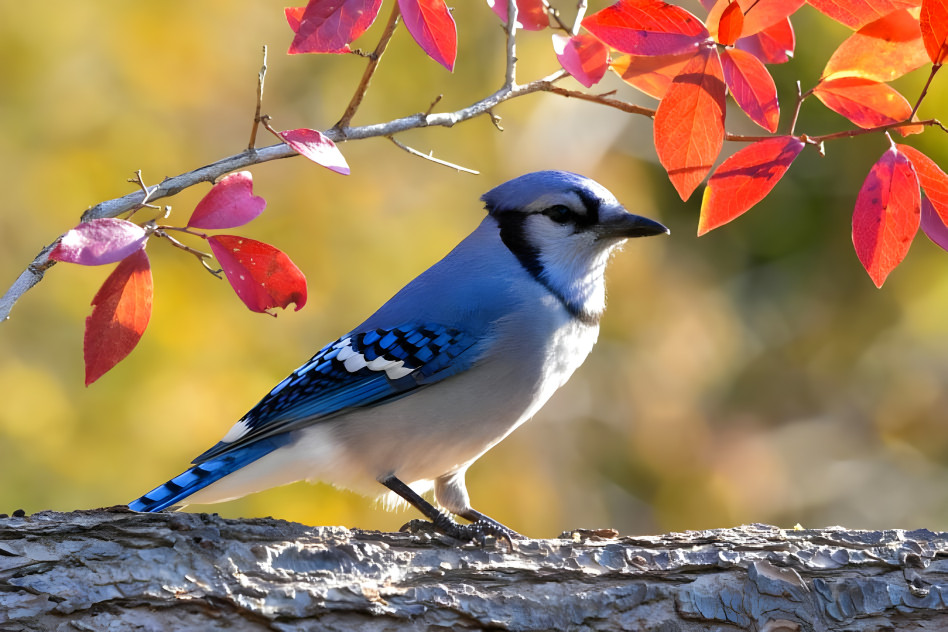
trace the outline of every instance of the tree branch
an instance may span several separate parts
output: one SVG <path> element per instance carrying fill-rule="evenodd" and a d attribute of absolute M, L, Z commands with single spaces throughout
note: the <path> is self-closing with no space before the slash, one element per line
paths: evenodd
<path fill-rule="evenodd" d="M 763 525 L 642 537 L 609 538 L 607 530 L 569 532 L 560 539 L 518 541 L 513 549 L 456 544 L 397 533 L 367 532 L 336 527 L 313 527 L 272 519 L 227 520 L 213 514 L 134 514 L 119 506 L 110 510 L 65 513 L 43 512 L 27 517 L 0 518 L 0 630 L 106 629 L 205 630 L 396 630 L 449 629 L 703 631 L 809 632 L 844 629 L 851 632 L 903 629 L 931 632 L 948 627 L 948 610 L 942 597 L 948 590 L 948 534 L 922 530 L 851 531 L 840 527 L 818 530 L 786 530 Z"/>
<path fill-rule="evenodd" d="M 420 113 L 377 124 L 355 127 L 333 128 L 324 132 L 332 141 L 355 140 L 377 137 L 389 137 L 407 130 L 425 127 L 452 127 L 459 123 L 484 114 L 505 101 L 541 91 L 556 92 L 553 83 L 564 75 L 561 71 L 525 85 L 506 86 L 491 95 L 455 112 Z M 148 202 L 171 196 L 202 182 L 212 183 L 218 178 L 228 173 L 266 162 L 292 157 L 298 155 L 287 145 L 282 143 L 253 150 L 249 149 L 204 166 L 167 179 L 149 189 Z M 45 273 L 55 262 L 49 260 L 48 256 L 56 242 L 45 246 L 0 299 L 0 323 L 8 318 L 14 305 L 24 294 L 41 281 Z M 146 201 L 144 192 L 139 190 L 117 198 L 104 201 L 86 210 L 81 217 L 81 221 L 117 216 L 139 207 Z"/>

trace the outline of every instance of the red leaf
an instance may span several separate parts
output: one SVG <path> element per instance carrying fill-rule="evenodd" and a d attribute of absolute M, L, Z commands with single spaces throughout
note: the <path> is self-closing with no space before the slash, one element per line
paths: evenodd
<path fill-rule="evenodd" d="M 896 148 L 910 160 L 916 172 L 921 186 L 930 200 L 934 208 L 944 222 L 948 223 L 948 175 L 928 156 L 913 147 L 899 143 Z"/>
<path fill-rule="evenodd" d="M 920 196 L 918 179 L 910 161 L 893 146 L 873 165 L 858 195 L 852 221 L 852 237 L 857 256 L 877 287 L 881 287 L 889 273 L 904 259 L 920 224 Z"/>
<path fill-rule="evenodd" d="M 779 108 L 776 89 L 773 79 L 761 61 L 750 53 L 736 49 L 725 49 L 721 53 L 725 81 L 734 99 L 742 110 L 757 124 L 772 133 L 776 132 L 779 121 Z"/>
<path fill-rule="evenodd" d="M 350 51 L 349 44 L 360 36 L 375 21 L 381 5 L 381 0 L 311 0 L 305 8 L 285 8 L 285 15 L 289 25 L 295 36 L 288 51 L 289 54 L 309 53 L 344 53 Z"/>
<path fill-rule="evenodd" d="M 798 137 L 784 136 L 759 141 L 745 147 L 728 158 L 717 168 L 710 178 L 703 197 L 698 227 L 698 237 L 738 217 L 764 198 L 783 176 L 793 161 L 803 149 L 804 144 Z"/>
<path fill-rule="evenodd" d="M 543 30 L 549 26 L 549 18 L 545 7 L 542 0 L 517 0 L 516 4 L 518 11 L 518 28 L 533 31 Z M 504 24 L 506 24 L 508 15 L 508 4 L 507 0 L 487 0 L 488 4 L 496 14 L 500 17 Z"/>
<path fill-rule="evenodd" d="M 733 0 L 738 3 L 744 13 L 742 29 L 742 36 L 748 36 L 764 30 L 786 19 L 799 9 L 805 2 L 805 0 Z M 710 9 L 707 21 L 711 35 L 715 40 L 720 42 L 718 28 L 723 13 L 728 5 L 727 0 L 720 0 Z"/>
<path fill-rule="evenodd" d="M 49 259 L 91 266 L 115 263 L 144 248 L 148 235 L 143 227 L 126 220 L 111 218 L 101 218 L 82 223 L 77 227 L 66 232 L 49 255 Z"/>
<path fill-rule="evenodd" d="M 244 225 L 260 215 L 266 207 L 266 202 L 262 197 L 254 196 L 252 192 L 252 175 L 248 170 L 229 174 L 220 179 L 197 205 L 186 226 L 205 229 L 225 229 Z"/>
<path fill-rule="evenodd" d="M 265 312 L 274 307 L 286 308 L 290 303 L 296 303 L 295 312 L 305 305 L 307 294 L 305 277 L 296 265 L 281 251 L 268 244 L 243 237 L 227 235 L 216 235 L 208 238 L 211 249 L 221 266 L 229 282 L 239 297 L 251 311 Z"/>
<path fill-rule="evenodd" d="M 599 82 L 603 77 L 609 66 L 608 61 L 608 48 L 597 39 L 589 35 L 582 34 L 570 37 L 554 33 L 553 38 L 554 52 L 563 68 L 578 81 L 587 88 Z"/>
<path fill-rule="evenodd" d="M 457 50 L 457 38 L 455 22 L 444 0 L 397 0 L 407 29 L 414 39 L 427 55 L 451 71 L 453 71 Z"/>
<path fill-rule="evenodd" d="M 720 0 L 728 4 L 723 10 L 720 16 L 717 29 L 717 42 L 723 45 L 728 46 L 733 45 L 741 35 L 743 29 L 744 19 L 744 15 L 739 2 L 728 0 Z"/>
<path fill-rule="evenodd" d="M 301 128 L 279 132 L 280 137 L 295 151 L 312 161 L 331 170 L 344 175 L 350 175 L 350 169 L 343 155 L 333 141 L 317 130 Z"/>
<path fill-rule="evenodd" d="M 87 317 L 84 338 L 85 386 L 92 384 L 128 355 L 138 343 L 150 319 L 153 295 L 153 284 L 149 261 L 144 250 L 138 250 L 124 259 L 107 278 L 92 301 L 93 309 L 91 315 Z"/>
<path fill-rule="evenodd" d="M 627 54 L 618 54 L 610 63 L 610 67 L 625 81 L 653 98 L 660 100 L 664 97 L 671 83 L 688 61 L 693 57 L 693 52 L 682 55 L 666 56 L 635 56 Z"/>
<path fill-rule="evenodd" d="M 926 197 L 922 195 L 920 225 L 924 233 L 928 236 L 931 241 L 943 249 L 948 250 L 948 228 L 933 206 L 930 200 Z"/>
<path fill-rule="evenodd" d="M 830 78 L 820 82 L 814 89 L 814 94 L 829 108 L 845 117 L 860 127 L 866 129 L 907 120 L 911 113 L 911 107 L 904 97 L 889 85 L 858 77 L 846 77 Z"/>
<path fill-rule="evenodd" d="M 620 0 L 614 4 L 594 14 L 587 16 L 582 22 L 583 27 L 609 46 L 621 52 L 642 56 L 682 54 L 688 52 L 696 52 L 697 45 L 709 37 L 708 31 L 700 20 L 684 9 L 658 0 Z"/>
<path fill-rule="evenodd" d="M 918 20 L 903 9 L 865 25 L 843 42 L 832 55 L 823 72 L 823 78 L 830 78 L 838 75 L 857 76 L 880 82 L 888 82 L 924 65 L 929 61 L 921 42 L 922 36 Z"/>
<path fill-rule="evenodd" d="M 943 64 L 948 53 L 948 0 L 922 0 L 921 7 L 920 22 L 921 30 L 926 50 L 932 62 L 937 65 Z"/>
<path fill-rule="evenodd" d="M 759 32 L 749 36 L 743 37 L 736 42 L 736 47 L 751 53 L 757 57 L 766 64 L 778 64 L 787 62 L 792 57 L 795 46 L 795 35 L 789 17 Z"/>
<path fill-rule="evenodd" d="M 918 5 L 918 0 L 806 0 L 809 4 L 829 17 L 855 30 L 860 28 L 898 9 L 911 8 Z"/>
<path fill-rule="evenodd" d="M 721 64 L 715 48 L 704 48 L 688 62 L 672 83 L 657 109 L 653 126 L 654 142 L 660 162 L 665 168 L 672 183 L 683 200 L 687 199 L 710 170 L 721 149 L 724 137 L 725 89 Z"/>

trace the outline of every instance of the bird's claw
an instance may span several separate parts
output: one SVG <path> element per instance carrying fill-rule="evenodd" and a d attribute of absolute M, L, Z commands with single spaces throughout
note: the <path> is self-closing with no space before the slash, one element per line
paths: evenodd
<path fill-rule="evenodd" d="M 398 531 L 415 535 L 425 535 L 430 537 L 437 532 L 464 543 L 473 542 L 483 547 L 488 545 L 488 537 L 493 537 L 507 544 L 508 551 L 513 551 L 513 539 L 526 539 L 522 535 L 494 521 L 486 520 L 479 520 L 469 524 L 460 524 L 444 515 L 442 520 L 430 521 L 415 519 L 410 521 L 401 527 Z"/>

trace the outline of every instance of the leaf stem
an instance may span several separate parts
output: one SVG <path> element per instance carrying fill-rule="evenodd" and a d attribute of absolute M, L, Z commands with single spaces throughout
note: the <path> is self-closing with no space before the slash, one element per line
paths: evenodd
<path fill-rule="evenodd" d="M 393 2 L 393 7 L 387 24 L 374 51 L 368 56 L 369 61 L 361 79 L 347 107 L 342 116 L 332 128 L 343 132 L 343 137 L 362 102 L 368 89 L 371 80 L 380 62 L 382 56 L 396 29 L 400 12 L 398 2 Z"/>
<path fill-rule="evenodd" d="M 167 239 L 173 246 L 191 254 L 197 258 L 205 269 L 218 279 L 222 278 L 221 275 L 222 269 L 215 270 L 208 265 L 207 260 L 212 258 L 212 255 L 193 248 L 176 239 L 165 232 L 169 227 L 156 227 L 153 234 L 157 237 Z M 187 229 L 173 228 L 176 230 L 183 230 L 190 233 Z"/>

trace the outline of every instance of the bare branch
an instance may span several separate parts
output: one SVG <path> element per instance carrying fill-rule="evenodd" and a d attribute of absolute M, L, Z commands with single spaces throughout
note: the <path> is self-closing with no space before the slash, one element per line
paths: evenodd
<path fill-rule="evenodd" d="M 437 164 L 451 168 L 461 172 L 469 173 L 475 175 L 479 175 L 479 171 L 471 169 L 446 161 L 434 157 L 431 153 L 426 154 L 415 149 L 400 142 L 390 135 L 389 140 L 397 146 L 412 155 L 428 160 Z"/>
<path fill-rule="evenodd" d="M 384 52 L 395 31 L 400 13 L 398 3 L 393 3 L 393 7 L 387 24 L 373 53 L 368 56 L 369 62 L 346 110 L 334 128 L 343 129 L 347 128 L 362 102 L 367 91 L 370 81 L 376 70 Z"/>
<path fill-rule="evenodd" d="M 267 69 L 267 47 L 265 44 L 262 49 L 263 60 L 262 65 L 258 75 L 256 106 L 250 139 L 248 145 L 248 150 L 253 151 L 256 144 L 256 137 L 261 118 L 262 103 L 264 91 L 264 86 Z"/>
<path fill-rule="evenodd" d="M 516 1 L 508 1 L 508 10 L 506 32 L 506 67 L 504 88 L 511 89 L 516 85 L 516 36 L 518 13 L 518 7 Z"/>

